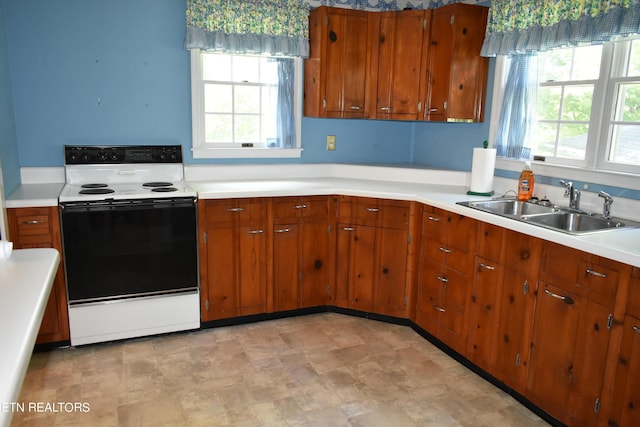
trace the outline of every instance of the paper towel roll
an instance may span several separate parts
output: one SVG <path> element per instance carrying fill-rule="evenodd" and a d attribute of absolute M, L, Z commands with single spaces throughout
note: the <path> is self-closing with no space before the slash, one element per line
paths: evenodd
<path fill-rule="evenodd" d="M 11 256 L 12 251 L 13 247 L 13 242 L 8 241 L 4 240 L 0 240 L 0 260 L 7 259 Z"/>
<path fill-rule="evenodd" d="M 493 188 L 494 173 L 496 157 L 496 148 L 474 148 L 473 153 L 470 187 L 470 192 L 475 193 L 487 193 L 492 194 Z"/>

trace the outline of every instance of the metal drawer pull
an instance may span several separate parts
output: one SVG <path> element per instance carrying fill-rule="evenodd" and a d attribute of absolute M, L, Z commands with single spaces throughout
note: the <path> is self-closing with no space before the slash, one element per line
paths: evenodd
<path fill-rule="evenodd" d="M 570 305 L 572 305 L 574 302 L 572 298 L 565 296 L 560 295 L 553 292 L 547 289 L 545 289 L 544 292 L 554 298 L 561 300 L 566 303 Z"/>
<path fill-rule="evenodd" d="M 445 312 L 447 310 L 443 308 L 434 304 L 432 304 L 433 308 L 437 311 L 441 312 Z"/>
<path fill-rule="evenodd" d="M 230 212 L 239 212 L 244 211 L 244 208 L 236 207 L 234 208 L 232 208 L 226 209 Z"/>
<path fill-rule="evenodd" d="M 379 212 L 379 208 L 365 208 L 366 211 L 371 212 Z"/>
<path fill-rule="evenodd" d="M 632 328 L 636 334 L 637 333 L 640 334 L 640 327 L 633 325 Z"/>
<path fill-rule="evenodd" d="M 28 221 L 23 221 L 23 224 L 28 225 L 32 225 L 41 224 L 45 222 L 44 220 L 26 220 Z"/>
<path fill-rule="evenodd" d="M 449 249 L 445 248 L 441 246 L 437 248 L 439 249 L 437 250 L 439 250 L 445 253 L 449 253 L 453 252 Z"/>
<path fill-rule="evenodd" d="M 343 227 L 343 230 L 346 231 L 355 231 L 355 228 L 351 227 Z"/>
<path fill-rule="evenodd" d="M 384 111 L 387 112 L 392 110 L 392 107 L 380 107 L 379 109 L 380 111 Z"/>
<path fill-rule="evenodd" d="M 590 269 L 586 269 L 586 274 L 602 278 L 606 278 L 607 276 L 607 274 L 601 273 Z"/>
<path fill-rule="evenodd" d="M 439 222 L 440 220 L 440 218 L 429 216 L 428 215 L 428 220 L 436 222 Z"/>
<path fill-rule="evenodd" d="M 482 268 L 489 270 L 495 270 L 495 267 L 489 265 L 484 263 L 479 263 L 479 266 Z"/>
<path fill-rule="evenodd" d="M 274 231 L 277 233 L 286 233 L 292 230 L 289 228 L 284 228 L 282 229 L 278 229 Z"/>
<path fill-rule="evenodd" d="M 248 231 L 248 234 L 259 234 L 264 233 L 264 230 L 260 230 L 262 229 L 258 230 L 252 230 Z"/>
<path fill-rule="evenodd" d="M 303 205 L 295 205 L 294 208 L 297 209 L 303 209 L 309 207 L 305 204 L 301 204 Z"/>
<path fill-rule="evenodd" d="M 361 110 L 361 107 L 359 106 L 357 106 L 353 105 L 355 106 L 350 106 L 349 109 L 352 110 Z"/>
<path fill-rule="evenodd" d="M 448 279 L 444 277 L 440 276 L 437 275 L 436 278 L 440 281 L 444 283 L 447 283 L 448 281 Z"/>

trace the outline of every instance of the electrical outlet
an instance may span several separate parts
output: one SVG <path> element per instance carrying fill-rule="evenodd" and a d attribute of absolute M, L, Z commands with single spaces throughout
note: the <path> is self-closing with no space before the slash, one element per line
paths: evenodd
<path fill-rule="evenodd" d="M 326 139 L 327 150 L 331 150 L 330 151 L 336 150 L 336 136 L 334 135 L 328 135 Z"/>

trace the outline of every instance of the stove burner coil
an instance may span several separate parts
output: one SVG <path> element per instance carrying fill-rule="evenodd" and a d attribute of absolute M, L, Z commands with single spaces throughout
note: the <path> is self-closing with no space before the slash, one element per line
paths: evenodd
<path fill-rule="evenodd" d="M 102 188 L 108 187 L 108 185 L 103 183 L 88 183 L 87 184 L 83 184 L 82 183 L 81 188 L 91 189 Z"/>
<path fill-rule="evenodd" d="M 87 188 L 79 191 L 79 194 L 88 195 L 94 195 L 107 194 L 114 193 L 114 190 L 109 188 L 104 188 L 100 187 L 98 188 Z"/>
<path fill-rule="evenodd" d="M 148 183 L 143 183 L 143 187 L 150 187 L 154 188 L 165 187 L 171 187 L 172 185 L 172 183 L 168 182 L 146 182 Z"/>
<path fill-rule="evenodd" d="M 172 192 L 177 191 L 177 188 L 173 187 L 168 187 L 164 186 L 162 187 L 152 188 L 151 191 L 154 192 Z"/>

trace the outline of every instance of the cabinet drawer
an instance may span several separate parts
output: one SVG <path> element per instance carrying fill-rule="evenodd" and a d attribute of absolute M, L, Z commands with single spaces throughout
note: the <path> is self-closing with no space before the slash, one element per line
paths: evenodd
<path fill-rule="evenodd" d="M 583 288 L 588 295 L 589 299 L 600 303 L 604 305 L 614 305 L 619 279 L 619 271 L 603 264 L 590 262 L 583 260 L 580 264 L 579 268 L 578 285 Z"/>
<path fill-rule="evenodd" d="M 426 238 L 445 243 L 447 239 L 447 226 L 448 224 L 446 212 L 437 210 L 426 205 L 423 210 L 423 216 L 422 233 L 423 239 Z"/>
<path fill-rule="evenodd" d="M 520 272 L 524 272 L 531 269 L 532 271 L 538 272 L 542 249 L 542 240 L 534 237 L 529 236 L 513 231 L 505 230 L 504 235 L 503 252 L 504 250 L 503 262 L 506 268 Z"/>
<path fill-rule="evenodd" d="M 209 224 L 230 224 L 237 220 L 241 223 L 263 223 L 266 217 L 266 207 L 263 199 L 226 199 L 224 200 L 210 200 L 206 201 L 205 209 L 206 221 Z"/>
<path fill-rule="evenodd" d="M 473 266 L 473 253 L 462 252 L 456 248 L 434 240 L 428 239 L 424 241 L 422 251 L 421 262 L 432 261 L 439 263 L 464 274 L 468 274 L 472 272 Z"/>
<path fill-rule="evenodd" d="M 402 201 L 395 201 L 372 198 L 360 197 L 351 197 L 346 196 L 338 198 L 337 213 L 339 221 L 365 225 L 375 225 L 393 228 L 399 227 L 403 228 L 408 227 L 410 206 L 410 202 Z"/>
<path fill-rule="evenodd" d="M 277 223 L 283 221 L 288 222 L 306 218 L 328 218 L 328 200 L 326 196 L 319 196 L 317 197 L 294 197 L 278 198 L 273 201 L 273 211 L 274 219 Z"/>
<path fill-rule="evenodd" d="M 502 227 L 486 223 L 481 223 L 479 227 L 479 234 L 477 251 L 477 255 L 491 261 L 500 262 L 501 258 L 503 235 L 505 234 L 506 230 Z"/>

